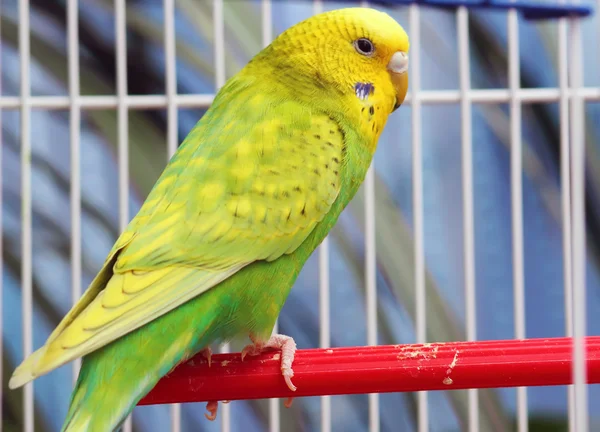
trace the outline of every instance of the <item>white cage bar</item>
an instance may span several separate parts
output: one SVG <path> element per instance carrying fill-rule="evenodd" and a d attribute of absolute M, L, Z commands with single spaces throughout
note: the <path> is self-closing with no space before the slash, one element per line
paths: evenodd
<path fill-rule="evenodd" d="M 329 268 L 330 264 L 329 259 L 329 239 L 327 236 L 318 248 L 319 260 L 319 323 L 320 327 L 319 332 L 319 346 L 322 348 L 329 348 L 331 344 L 330 315 L 330 283 Z M 321 432 L 331 432 L 332 428 L 331 407 L 331 398 L 328 396 L 321 396 Z M 318 14 L 323 12 L 323 4 L 321 0 L 313 0 L 313 14 Z"/>
<path fill-rule="evenodd" d="M 127 70 L 126 9 L 126 0 L 115 0 L 114 6 L 115 10 L 116 62 L 117 92 L 117 113 L 118 119 L 117 123 L 118 167 L 119 189 L 118 193 L 119 203 L 119 228 L 121 233 L 125 229 L 129 221 L 129 146 L 128 142 L 129 136 L 129 121 L 128 108 L 126 101 L 128 90 Z M 130 415 L 126 420 L 123 426 L 123 432 L 132 432 L 132 419 Z"/>
<path fill-rule="evenodd" d="M 461 6 L 457 11 L 458 46 L 459 56 L 459 69 L 461 100 L 461 126 L 462 144 L 461 148 L 462 164 L 463 206 L 464 256 L 465 304 L 466 318 L 466 336 L 469 341 L 476 340 L 476 302 L 475 279 L 475 248 L 473 188 L 472 125 L 472 101 L 468 98 L 471 85 L 470 68 L 469 43 L 468 11 L 465 6 Z M 471 388 L 468 392 L 468 409 L 469 419 L 468 428 L 470 432 L 476 432 L 479 428 L 479 403 L 477 390 Z"/>
<path fill-rule="evenodd" d="M 270 44 L 273 38 L 273 26 L 272 7 L 271 0 L 261 0 L 262 33 L 262 46 L 265 47 Z M 275 399 L 269 399 L 269 432 L 280 432 L 280 408 L 279 401 Z M 276 322 L 273 330 L 273 334 L 278 333 L 278 322 Z"/>
<path fill-rule="evenodd" d="M 585 161 L 584 102 L 580 93 L 583 83 L 583 69 L 581 25 L 579 20 L 570 20 L 570 37 L 569 52 L 571 56 L 569 63 L 571 67 L 570 74 L 572 92 L 570 115 L 570 136 L 572 219 L 571 251 L 573 304 L 573 333 L 574 341 L 573 358 L 574 362 L 573 373 L 575 400 L 574 406 L 575 430 L 585 432 L 589 431 L 587 388 L 585 381 L 586 370 L 585 363 L 585 350 L 583 338 L 586 334 L 586 303 L 585 296 L 586 292 L 585 283 L 586 256 L 585 213 Z"/>
<path fill-rule="evenodd" d="M 3 270 L 4 255 L 3 244 L 3 213 L 2 209 L 3 199 L 3 189 L 4 185 L 2 176 L 0 172 L 0 306 L 2 306 L 3 292 L 4 294 L 3 279 L 4 275 Z M 2 132 L 3 128 L 2 113 L 0 110 L 0 171 L 3 163 L 2 152 L 3 139 Z M 4 330 L 3 320 L 4 318 L 2 307 L 0 307 L 0 335 L 2 335 Z M 0 342 L 0 358 L 3 358 L 4 352 L 3 339 Z M 3 418 L 4 413 L 2 405 L 0 403 L 0 419 Z M 4 371 L 2 362 L 0 362 L 0 377 Z M 0 96 L 2 93 L 2 78 L 0 75 Z M 3 388 L 0 388 L 0 400 L 3 400 Z M 2 70 L 2 57 L 0 54 L 0 70 Z M 0 420 L 0 432 L 2 431 L 2 423 Z M 2 10 L 2 6 L 0 3 L 0 13 Z M 0 27 L 0 33 L 1 31 L 1 25 Z M 1 46 L 1 40 L 0 42 L 0 48 Z"/>
<path fill-rule="evenodd" d="M 525 339 L 525 302 L 523 240 L 522 149 L 522 137 L 521 128 L 522 116 L 521 101 L 516 97 L 520 87 L 520 55 L 517 10 L 509 10 L 508 15 L 508 73 L 510 97 L 510 166 L 512 230 L 513 283 L 514 299 L 514 316 L 515 338 L 520 339 Z M 527 392 L 525 387 L 517 387 L 517 431 L 522 432 L 527 432 L 528 426 Z"/>
<path fill-rule="evenodd" d="M 225 33 L 224 10 L 223 0 L 213 0 L 213 7 L 214 44 L 215 64 L 215 87 L 217 92 L 225 83 L 226 79 L 225 52 Z M 223 404 L 221 414 L 221 430 L 224 432 L 229 432 L 231 428 L 231 414 L 229 405 Z M 220 347 L 220 352 L 225 353 L 230 352 L 230 343 L 225 343 Z M 176 428 L 179 429 L 179 424 Z"/>
<path fill-rule="evenodd" d="M 572 299 L 572 256 L 570 252 L 571 246 L 571 228 L 570 169 L 569 116 L 568 49 L 567 45 L 568 41 L 568 19 L 560 19 L 558 26 L 558 57 L 560 100 L 560 145 L 561 159 L 560 163 L 561 193 L 561 200 L 563 223 L 562 229 L 563 241 L 564 292 L 565 312 L 565 336 L 573 337 L 572 314 L 573 310 Z M 568 419 L 570 432 L 575 431 L 574 401 L 574 391 L 573 386 L 568 386 Z"/>
<path fill-rule="evenodd" d="M 80 89 L 78 18 L 78 0 L 69 0 L 67 5 L 68 37 L 69 94 L 70 98 L 70 143 L 71 177 L 70 206 L 71 216 L 71 289 L 73 305 L 79 300 L 82 291 L 81 282 L 82 271 L 81 262 L 81 189 L 80 156 L 80 129 L 81 113 L 79 105 Z M 81 360 L 77 359 L 73 364 L 73 383 L 75 384 L 80 368 Z"/>
<path fill-rule="evenodd" d="M 21 149 L 21 179 L 22 201 L 22 254 L 21 269 L 22 291 L 23 337 L 23 353 L 25 358 L 31 354 L 33 346 L 32 323 L 33 306 L 32 299 L 32 235 L 31 170 L 31 117 L 30 102 L 31 98 L 30 77 L 30 38 L 29 15 L 29 0 L 21 0 L 19 11 L 19 44 L 21 83 L 20 93 Z M 23 394 L 24 418 L 25 416 L 24 428 L 25 432 L 34 432 L 34 411 L 33 382 L 25 385 Z"/>
<path fill-rule="evenodd" d="M 421 136 L 422 128 L 422 100 L 420 63 L 421 53 L 420 7 L 414 4 L 409 7 L 409 32 L 411 44 L 409 67 L 411 101 L 412 143 L 413 207 L 415 280 L 416 338 L 416 343 L 425 343 L 427 338 L 426 323 L 425 261 L 423 219 L 423 191 L 422 140 Z M 427 393 L 423 391 L 418 393 L 418 408 L 417 419 L 419 432 L 427 432 L 429 428 L 428 400 Z"/>
<path fill-rule="evenodd" d="M 175 0 L 163 0 L 164 26 L 165 75 L 167 104 L 167 163 L 176 151 L 178 146 L 178 108 L 175 101 L 177 90 L 175 28 Z M 171 432 L 179 432 L 181 429 L 181 408 L 179 404 L 173 404 L 171 407 Z"/>
<path fill-rule="evenodd" d="M 587 387 L 584 383 L 585 367 L 581 337 L 586 334 L 585 305 L 584 121 L 585 103 L 600 102 L 600 87 L 583 87 L 581 26 L 578 19 L 560 19 L 558 25 L 558 58 L 559 86 L 555 88 L 520 88 L 518 16 L 515 10 L 508 11 L 509 87 L 504 89 L 471 89 L 470 77 L 468 11 L 465 6 L 457 9 L 459 80 L 459 90 L 421 90 L 420 5 L 410 5 L 408 27 L 411 40 L 410 91 L 406 100 L 412 111 L 413 191 L 415 257 L 416 341 L 427 342 L 426 324 L 425 263 L 423 224 L 422 109 L 424 105 L 460 104 L 463 208 L 466 333 L 468 340 L 477 340 L 473 190 L 472 104 L 510 104 L 512 239 L 513 243 L 515 338 L 525 338 L 525 297 L 524 292 L 521 111 L 524 104 L 557 102 L 560 108 L 561 186 L 563 233 L 566 335 L 576 337 L 573 353 L 575 361 L 573 386 L 568 387 L 569 432 L 589 430 Z M 19 0 L 19 46 L 21 77 L 20 96 L 0 96 L 0 110 L 20 110 L 21 121 L 22 247 L 22 285 L 23 355 L 32 353 L 32 231 L 31 208 L 31 109 L 70 110 L 71 204 L 71 260 L 72 296 L 74 303 L 81 294 L 81 197 L 80 146 L 81 110 L 116 109 L 118 113 L 119 225 L 123 230 L 129 221 L 128 110 L 162 108 L 167 110 L 167 146 L 169 159 L 176 150 L 178 143 L 178 108 L 207 108 L 214 98 L 213 94 L 177 95 L 175 15 L 175 0 L 164 0 L 164 42 L 166 65 L 166 87 L 164 95 L 131 96 L 127 91 L 126 0 L 115 0 L 117 69 L 117 94 L 113 96 L 84 96 L 80 95 L 78 33 L 79 1 L 67 0 L 69 89 L 67 96 L 31 96 L 30 79 L 29 0 Z M 367 345 L 377 344 L 377 318 L 374 171 L 372 166 L 365 181 L 365 251 L 367 326 Z M 319 287 L 320 347 L 330 347 L 329 243 L 327 239 L 319 248 Z M 223 0 L 213 0 L 215 83 L 217 90 L 226 82 Z M 517 422 L 519 432 L 528 431 L 527 389 L 520 387 L 517 391 Z M 270 0 L 261 0 L 263 46 L 273 39 L 272 6 Z M 33 432 L 34 418 L 33 384 L 25 385 L 24 398 L 25 432 Z M 418 392 L 418 430 L 429 431 L 428 397 L 426 392 Z M 477 390 L 469 390 L 469 431 L 479 431 L 479 407 Z M 380 427 L 379 395 L 373 394 L 369 396 L 369 432 L 378 432 Z M 330 431 L 332 427 L 331 398 L 321 397 L 321 430 Z M 269 407 L 269 431 L 280 431 L 280 408 L 277 400 L 271 400 Z M 179 404 L 171 406 L 171 431 L 181 431 L 181 416 Z M 228 432 L 232 428 L 229 406 L 221 406 L 221 431 Z M 321 0 L 313 0 L 313 12 L 318 13 L 324 8 Z M 130 431 L 132 426 L 129 418 L 123 430 Z M 74 380 L 79 366 L 77 362 L 73 368 Z M 2 279 L 0 274 L 0 295 L 2 291 Z"/>
<path fill-rule="evenodd" d="M 574 93 L 572 86 L 561 93 L 561 88 L 519 88 L 515 97 L 523 104 L 550 103 L 560 102 L 562 94 L 571 99 Z M 466 96 L 474 104 L 496 104 L 509 103 L 511 99 L 510 89 L 472 89 L 466 92 Z M 127 109 L 136 110 L 164 108 L 168 106 L 168 99 L 166 95 L 126 95 L 121 102 Z M 422 105 L 433 105 L 460 104 L 462 95 L 460 90 L 419 90 L 419 100 Z M 28 100 L 30 109 L 56 110 L 64 110 L 70 108 L 69 96 L 30 96 Z M 81 109 L 90 110 L 98 110 L 115 109 L 120 105 L 118 96 L 103 95 L 101 96 L 80 96 L 79 100 Z M 174 96 L 174 104 L 179 108 L 207 108 L 212 102 L 215 94 L 188 94 Z M 595 102 L 600 101 L 600 88 L 592 87 L 581 87 L 576 94 L 584 102 Z M 0 109 L 6 110 L 22 108 L 22 98 L 18 96 L 0 96 Z M 405 101 L 405 105 L 413 105 L 414 96 L 410 90 Z"/>

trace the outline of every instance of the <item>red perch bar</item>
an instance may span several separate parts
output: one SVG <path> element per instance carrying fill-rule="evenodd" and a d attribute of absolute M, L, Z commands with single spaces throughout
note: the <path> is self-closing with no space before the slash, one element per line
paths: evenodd
<path fill-rule="evenodd" d="M 239 354 L 214 354 L 210 368 L 206 359 L 199 355 L 178 367 L 166 377 L 141 401 L 139 405 L 230 400 L 350 394 L 503 387 L 564 385 L 572 383 L 572 338 L 550 338 L 518 340 L 438 343 L 298 350 L 295 357 L 293 382 L 297 387 L 297 392 L 291 392 L 285 384 L 280 371 L 280 352 L 271 351 L 255 357 L 248 357 L 242 362 Z M 588 383 L 600 383 L 600 336 L 586 337 Z"/>

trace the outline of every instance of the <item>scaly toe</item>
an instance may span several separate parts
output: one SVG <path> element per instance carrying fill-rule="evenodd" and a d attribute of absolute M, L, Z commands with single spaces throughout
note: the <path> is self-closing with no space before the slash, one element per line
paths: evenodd
<path fill-rule="evenodd" d="M 289 375 L 287 375 L 284 371 L 283 374 L 286 384 L 291 391 L 296 391 L 297 389 L 297 387 L 292 383 L 291 378 L 293 375 L 293 373 Z"/>
<path fill-rule="evenodd" d="M 282 367 L 281 369 L 283 377 L 284 377 L 286 384 L 291 391 L 296 391 L 297 387 L 292 383 L 291 379 L 294 375 L 293 369 L 290 367 Z"/>
<path fill-rule="evenodd" d="M 248 351 L 245 346 L 245 348 L 241 351 L 241 359 L 243 362 L 245 358 L 248 354 Z"/>
<path fill-rule="evenodd" d="M 285 400 L 284 405 L 287 408 L 291 408 L 294 398 L 290 397 Z"/>
<path fill-rule="evenodd" d="M 212 351 L 210 347 L 207 347 L 201 351 L 201 353 L 207 360 L 209 368 L 211 365 Z"/>
<path fill-rule="evenodd" d="M 243 361 L 245 357 L 249 355 L 253 356 L 257 355 L 261 353 L 261 349 L 257 347 L 254 345 L 249 345 L 245 347 L 244 347 L 241 352 L 241 360 Z"/>
<path fill-rule="evenodd" d="M 217 416 L 218 406 L 218 401 L 211 401 L 207 403 L 206 408 L 206 409 L 210 414 L 205 413 L 205 417 L 210 421 L 214 421 L 215 420 Z"/>

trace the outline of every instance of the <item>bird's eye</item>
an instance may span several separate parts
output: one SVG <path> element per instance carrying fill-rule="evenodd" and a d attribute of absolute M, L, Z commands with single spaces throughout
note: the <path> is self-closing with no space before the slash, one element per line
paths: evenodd
<path fill-rule="evenodd" d="M 373 54 L 375 49 L 373 43 L 368 39 L 364 38 L 360 38 L 354 42 L 354 45 L 357 52 L 363 55 L 368 56 L 372 55 Z"/>

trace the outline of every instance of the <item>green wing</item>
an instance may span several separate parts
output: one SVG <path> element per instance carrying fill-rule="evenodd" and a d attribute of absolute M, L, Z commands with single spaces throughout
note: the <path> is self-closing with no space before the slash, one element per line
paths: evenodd
<path fill-rule="evenodd" d="M 268 103 L 264 96 L 257 94 L 228 103 L 226 97 L 217 100 L 189 135 L 167 167 L 140 210 L 115 244 L 103 268 L 84 295 L 49 337 L 48 341 L 16 370 L 9 385 L 14 388 L 67 362 L 97 349 L 162 315 L 211 288 L 252 262 L 259 260 L 273 260 L 296 249 L 329 211 L 340 190 L 344 144 L 343 133 L 330 118 L 291 101 Z"/>
<path fill-rule="evenodd" d="M 148 198 L 139 215 L 129 226 L 120 243 L 128 243 L 116 262 L 116 271 L 154 269 L 167 265 L 183 265 L 214 271 L 219 271 L 258 260 L 273 260 L 296 249 L 306 238 L 315 226 L 328 212 L 339 192 L 344 143 L 341 131 L 328 116 L 314 113 L 293 102 L 285 102 L 265 113 L 247 113 L 251 118 L 245 122 L 232 116 L 218 116 L 215 112 L 192 131 Z M 219 136 L 215 136 L 210 130 L 219 130 Z"/>

